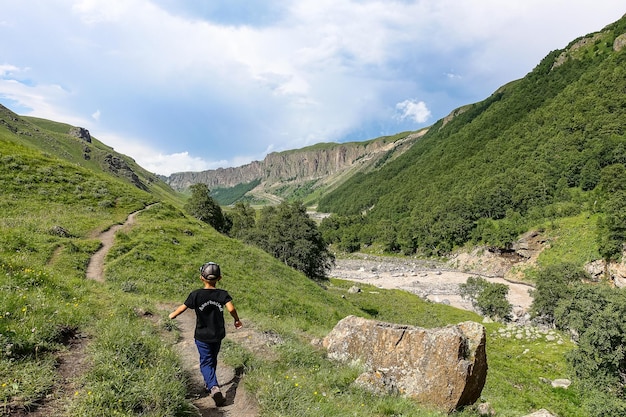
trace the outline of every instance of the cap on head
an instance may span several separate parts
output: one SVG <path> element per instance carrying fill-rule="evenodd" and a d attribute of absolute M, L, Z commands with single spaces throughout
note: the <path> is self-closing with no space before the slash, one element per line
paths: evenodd
<path fill-rule="evenodd" d="M 200 272 L 202 276 L 203 277 L 208 280 L 218 279 L 221 275 L 221 273 L 219 265 L 213 262 L 207 262 L 200 267 Z"/>

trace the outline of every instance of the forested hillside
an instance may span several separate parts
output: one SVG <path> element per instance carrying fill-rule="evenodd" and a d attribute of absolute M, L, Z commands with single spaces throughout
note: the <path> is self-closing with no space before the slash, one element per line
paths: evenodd
<path fill-rule="evenodd" d="M 502 87 L 484 101 L 465 107 L 447 124 L 441 119 L 409 151 L 376 172 L 356 175 L 338 189 L 322 198 L 317 210 L 340 214 L 326 221 L 325 233 L 332 240 L 352 249 L 373 241 L 381 242 L 387 250 L 409 253 L 443 254 L 471 240 L 505 248 L 521 232 L 547 219 L 575 215 L 582 212 L 613 212 L 624 205 L 616 191 L 623 189 L 626 158 L 626 52 L 623 47 L 626 28 L 626 18 L 622 19 L 598 32 L 575 40 L 565 49 L 552 52 L 527 76 Z M 614 256 L 619 239 L 609 220 L 604 237 L 604 255 Z"/>

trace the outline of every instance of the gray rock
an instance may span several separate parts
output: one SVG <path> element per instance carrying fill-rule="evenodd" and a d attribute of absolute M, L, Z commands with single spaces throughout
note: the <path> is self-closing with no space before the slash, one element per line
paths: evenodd
<path fill-rule="evenodd" d="M 568 379 L 556 379 L 551 382 L 552 387 L 557 388 L 562 388 L 566 389 L 571 385 L 571 381 Z"/>
<path fill-rule="evenodd" d="M 92 142 L 92 137 L 91 139 L 90 133 L 87 129 L 80 127 L 71 127 L 68 133 L 70 136 L 78 138 L 90 143 Z"/>
<path fill-rule="evenodd" d="M 484 326 L 474 322 L 464 322 L 454 326 L 432 329 L 386 323 L 349 316 L 339 322 L 323 341 L 330 358 L 344 362 L 360 362 L 367 370 L 357 378 L 356 383 L 377 394 L 398 394 L 413 398 L 422 404 L 434 407 L 446 412 L 450 412 L 460 407 L 473 404 L 479 398 L 486 380 L 487 372 L 487 362 L 485 346 L 486 337 Z"/>
<path fill-rule="evenodd" d="M 348 289 L 348 293 L 353 294 L 362 292 L 361 288 L 357 286 L 353 286 Z"/>
<path fill-rule="evenodd" d="M 523 417 L 556 417 L 547 410 L 545 409 L 541 409 L 525 416 Z"/>

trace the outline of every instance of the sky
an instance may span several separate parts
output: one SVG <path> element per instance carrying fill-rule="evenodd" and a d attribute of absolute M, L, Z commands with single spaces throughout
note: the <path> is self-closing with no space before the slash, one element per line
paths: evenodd
<path fill-rule="evenodd" d="M 426 127 L 463 105 L 484 100 L 499 87 L 528 73 L 551 51 L 564 48 L 573 39 L 599 30 L 626 14 L 624 0 L 147 0 L 0 0 L 0 103 L 21 115 L 39 117 L 86 128 L 94 137 L 133 159 L 151 172 L 162 175 L 243 165 L 273 152 L 300 148 L 322 142 L 360 141 Z"/>

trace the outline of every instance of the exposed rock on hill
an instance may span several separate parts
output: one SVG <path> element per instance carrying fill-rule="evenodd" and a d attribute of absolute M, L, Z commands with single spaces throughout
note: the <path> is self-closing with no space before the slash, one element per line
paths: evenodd
<path fill-rule="evenodd" d="M 352 316 L 348 316 L 339 322 L 324 340 L 323 345 L 327 348 L 329 357 L 345 362 L 358 361 L 365 365 L 367 371 L 359 376 L 356 382 L 366 388 L 379 393 L 392 393 L 404 395 L 415 399 L 422 404 L 432 406 L 447 412 L 451 412 L 459 407 L 472 404 L 479 398 L 485 383 L 487 374 L 487 362 L 485 346 L 486 337 L 484 326 L 474 322 L 464 322 L 457 325 L 434 329 L 426 329 L 380 322 Z"/>
<path fill-rule="evenodd" d="M 198 172 L 189 172 L 175 173 L 163 179 L 173 188 L 177 190 L 183 190 L 196 183 L 205 183 L 211 188 L 225 188 L 258 180 L 262 182 L 261 188 L 267 188 L 278 183 L 301 183 L 313 180 L 319 180 L 326 183 L 337 181 L 337 177 L 380 165 L 408 149 L 412 143 L 424 134 L 426 130 L 414 133 L 392 137 L 385 137 L 365 142 L 337 143 L 320 144 L 297 150 L 269 153 L 263 161 L 255 161 L 239 167 L 223 168 Z"/>
<path fill-rule="evenodd" d="M 143 190 L 147 190 L 147 188 L 130 166 L 120 157 L 111 154 L 107 154 L 103 160 L 104 168 L 110 172 L 127 178 L 133 184 L 137 187 Z"/>
<path fill-rule="evenodd" d="M 71 127 L 68 133 L 70 136 L 78 138 L 90 143 L 92 142 L 92 139 L 90 133 L 86 128 L 78 127 Z"/>

